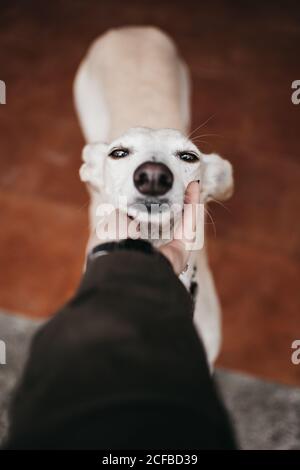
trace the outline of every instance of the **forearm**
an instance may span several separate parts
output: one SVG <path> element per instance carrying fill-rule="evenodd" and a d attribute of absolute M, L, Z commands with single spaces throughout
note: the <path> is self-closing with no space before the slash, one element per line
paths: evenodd
<path fill-rule="evenodd" d="M 184 436 L 193 435 L 209 417 L 215 437 L 214 447 L 232 446 L 225 414 L 217 398 L 209 374 L 204 351 L 193 327 L 191 302 L 185 289 L 166 260 L 135 252 L 121 252 L 100 257 L 91 263 L 74 298 L 40 330 L 33 342 L 28 364 L 12 408 L 12 427 L 9 447 L 49 447 L 72 446 L 78 438 L 78 446 L 87 447 L 135 447 L 133 440 L 140 446 L 144 442 L 140 432 L 129 440 L 121 431 L 124 421 L 132 419 L 132 426 L 138 430 L 142 420 L 150 433 L 144 436 L 150 445 L 178 445 L 185 442 Z M 178 429 L 174 434 L 174 424 L 169 436 L 174 440 L 168 441 L 167 428 L 177 413 L 178 419 Z M 96 441 L 80 435 L 82 427 L 91 430 L 90 435 L 96 434 Z M 193 447 L 198 441 L 200 448 L 204 438 L 195 434 L 195 439 L 189 441 Z M 155 416 L 161 423 L 162 435 L 158 429 L 155 441 Z M 77 425 L 79 429 L 75 437 L 73 430 Z M 85 420 L 86 415 L 91 417 L 89 422 Z M 116 428 L 108 430 L 111 423 Z"/>

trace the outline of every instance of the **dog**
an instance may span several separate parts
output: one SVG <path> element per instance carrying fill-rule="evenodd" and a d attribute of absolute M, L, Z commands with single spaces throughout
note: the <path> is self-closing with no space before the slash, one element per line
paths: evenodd
<path fill-rule="evenodd" d="M 175 45 L 165 33 L 154 27 L 124 27 L 108 31 L 94 42 L 79 67 L 74 82 L 74 93 L 75 105 L 83 133 L 87 143 L 83 151 L 83 165 L 80 170 L 81 179 L 87 184 L 91 196 L 90 212 L 91 232 L 95 231 L 97 206 L 106 201 L 117 207 L 119 196 L 126 196 L 128 203 L 128 215 L 142 218 L 142 212 L 136 212 L 136 203 L 143 203 L 147 209 L 155 202 L 159 206 L 176 204 L 178 208 L 183 207 L 185 189 L 190 181 L 201 180 L 201 202 L 206 205 L 212 198 L 220 201 L 228 199 L 233 191 L 233 177 L 231 164 L 216 154 L 204 155 L 188 137 L 190 126 L 190 82 L 187 66 L 178 55 Z M 193 253 L 187 271 L 179 276 L 189 291 L 198 285 L 194 301 L 194 324 L 203 341 L 209 363 L 212 367 L 219 353 L 221 341 L 220 307 L 212 276 L 208 264 L 205 248 Z"/>

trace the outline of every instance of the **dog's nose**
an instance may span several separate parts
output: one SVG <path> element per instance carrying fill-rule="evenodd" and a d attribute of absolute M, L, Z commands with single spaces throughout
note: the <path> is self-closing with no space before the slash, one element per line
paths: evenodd
<path fill-rule="evenodd" d="M 136 169 L 133 177 L 135 186 L 139 192 L 145 195 L 154 196 L 159 196 L 163 195 L 169 191 L 173 184 L 173 175 L 169 168 L 165 164 L 161 163 L 151 162 L 150 161 L 142 164 Z"/>

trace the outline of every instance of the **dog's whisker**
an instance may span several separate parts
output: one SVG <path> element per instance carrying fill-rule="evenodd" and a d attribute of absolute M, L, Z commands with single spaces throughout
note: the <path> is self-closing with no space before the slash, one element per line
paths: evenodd
<path fill-rule="evenodd" d="M 229 213 L 232 215 L 232 212 L 230 211 L 228 207 L 226 207 L 223 203 L 216 199 L 212 197 L 210 197 L 212 201 L 218 204 L 222 207 Z"/>
<path fill-rule="evenodd" d="M 90 203 L 89 201 L 87 202 L 82 205 L 78 207 L 76 207 L 77 212 L 78 211 L 81 211 L 87 207 L 88 207 Z"/>
<path fill-rule="evenodd" d="M 207 208 L 205 207 L 204 209 L 206 214 L 207 214 L 211 221 L 210 225 L 211 223 L 213 226 L 215 239 L 216 237 L 216 226 L 212 216 Z"/>
<path fill-rule="evenodd" d="M 193 143 L 198 145 L 199 143 L 203 143 L 209 145 L 211 145 L 211 143 L 207 141 L 203 140 L 196 140 L 198 141 L 193 141 Z"/>
<path fill-rule="evenodd" d="M 188 134 L 187 139 L 190 139 L 192 135 L 196 132 L 201 128 L 204 126 L 212 119 L 216 116 L 216 113 L 215 113 L 212 115 L 205 121 L 200 125 L 190 132 L 190 134 Z"/>
<path fill-rule="evenodd" d="M 201 134 L 196 136 L 191 139 L 192 140 L 203 137 L 218 137 L 222 138 L 224 137 L 220 134 L 216 133 L 208 133 L 206 134 Z"/>

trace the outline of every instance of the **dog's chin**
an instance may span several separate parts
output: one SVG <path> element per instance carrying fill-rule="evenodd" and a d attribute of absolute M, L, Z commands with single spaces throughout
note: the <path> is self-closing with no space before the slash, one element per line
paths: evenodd
<path fill-rule="evenodd" d="M 173 220 L 175 215 L 173 205 L 172 207 L 172 202 L 167 199 L 161 200 L 153 198 L 147 198 L 143 199 L 136 200 L 133 204 L 129 205 L 127 212 L 128 216 L 143 223 L 152 223 L 158 225 L 163 225 Z"/>

